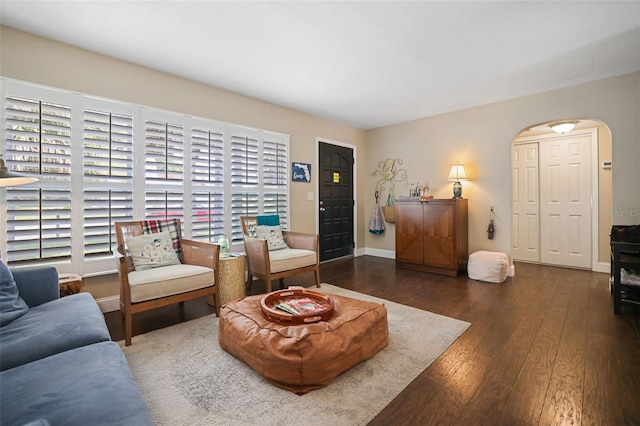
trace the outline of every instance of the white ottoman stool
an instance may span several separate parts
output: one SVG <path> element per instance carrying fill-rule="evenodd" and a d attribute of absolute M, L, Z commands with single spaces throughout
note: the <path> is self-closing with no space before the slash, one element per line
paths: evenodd
<path fill-rule="evenodd" d="M 470 279 L 494 283 L 500 283 L 506 280 L 509 269 L 509 258 L 505 253 L 484 251 L 478 251 L 473 253 L 469 256 L 467 268 L 468 272 L 468 276 Z"/>

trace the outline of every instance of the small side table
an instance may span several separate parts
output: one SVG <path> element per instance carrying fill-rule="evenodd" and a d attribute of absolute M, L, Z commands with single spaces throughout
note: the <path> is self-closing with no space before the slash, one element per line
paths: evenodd
<path fill-rule="evenodd" d="M 220 307 L 228 302 L 246 297 L 245 278 L 245 255 L 239 255 L 237 256 L 230 256 L 220 257 L 219 262 L 219 284 L 219 289 Z M 208 296 L 208 304 L 214 306 L 213 296 Z"/>
<path fill-rule="evenodd" d="M 77 274 L 59 274 L 59 281 L 60 297 L 62 297 L 78 293 L 81 291 L 82 283 L 82 277 Z"/>

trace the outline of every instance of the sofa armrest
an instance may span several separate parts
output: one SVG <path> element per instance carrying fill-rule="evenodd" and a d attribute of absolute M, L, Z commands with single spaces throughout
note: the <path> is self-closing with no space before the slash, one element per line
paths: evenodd
<path fill-rule="evenodd" d="M 39 266 L 35 267 L 13 268 L 11 272 L 17 285 L 20 297 L 26 302 L 29 307 L 34 307 L 59 298 L 60 296 L 58 272 L 54 266 Z"/>

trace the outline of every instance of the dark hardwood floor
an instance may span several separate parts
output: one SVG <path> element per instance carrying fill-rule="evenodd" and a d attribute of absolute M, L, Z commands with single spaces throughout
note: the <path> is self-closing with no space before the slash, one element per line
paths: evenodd
<path fill-rule="evenodd" d="M 516 263 L 516 275 L 502 284 L 479 283 L 465 277 L 453 278 L 395 268 L 394 260 L 366 256 L 321 264 L 321 278 L 324 282 L 470 322 L 470 328 L 369 423 L 375 425 L 552 425 L 640 425 L 640 308 L 627 306 L 621 315 L 614 315 L 607 274 L 522 263 Z M 139 314 L 134 317 L 134 335 L 215 312 L 203 299 L 185 303 L 183 309 L 175 306 Z M 123 339 L 121 314 L 114 312 L 105 315 L 114 341 Z M 313 275 L 285 281 L 289 284 L 313 286 Z M 264 282 L 256 282 L 251 289 L 252 294 L 264 293 Z"/>

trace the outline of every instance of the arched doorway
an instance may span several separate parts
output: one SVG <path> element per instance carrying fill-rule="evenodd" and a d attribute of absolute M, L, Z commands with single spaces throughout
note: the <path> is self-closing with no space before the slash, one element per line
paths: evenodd
<path fill-rule="evenodd" d="M 539 124 L 526 128 L 516 136 L 511 147 L 512 221 L 512 254 L 513 260 L 589 269 L 604 272 L 608 271 L 609 254 L 608 235 L 611 228 L 611 140 L 611 133 L 608 127 L 600 121 L 581 119 L 572 131 L 556 134 L 549 126 L 552 122 Z"/>

